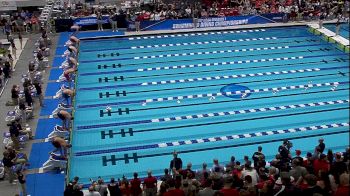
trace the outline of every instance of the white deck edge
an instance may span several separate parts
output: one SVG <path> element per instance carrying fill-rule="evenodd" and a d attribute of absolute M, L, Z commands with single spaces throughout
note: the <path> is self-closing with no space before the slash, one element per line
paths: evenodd
<path fill-rule="evenodd" d="M 319 25 L 315 23 L 311 23 L 306 26 L 308 26 L 316 30 L 322 34 L 323 35 L 327 37 L 329 37 L 336 41 L 338 43 L 344 46 L 349 46 L 349 40 L 339 35 L 336 35 L 335 32 L 332 31 L 324 27 L 320 28 L 319 29 Z"/>

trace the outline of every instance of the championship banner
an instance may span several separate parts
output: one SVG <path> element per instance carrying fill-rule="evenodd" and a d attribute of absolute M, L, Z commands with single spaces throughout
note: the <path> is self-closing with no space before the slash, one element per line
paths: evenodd
<path fill-rule="evenodd" d="M 85 17 L 81 18 L 77 18 L 73 20 L 74 25 L 82 26 L 95 25 L 97 24 L 97 17 Z M 105 24 L 109 23 L 109 16 L 103 16 L 103 24 Z"/>
<path fill-rule="evenodd" d="M 17 10 L 17 6 L 15 1 L 11 0 L 0 0 L 0 11 L 12 11 Z"/>
<path fill-rule="evenodd" d="M 196 28 L 220 27 L 234 26 L 248 24 L 261 24 L 279 22 L 278 20 L 273 20 L 273 18 L 279 19 L 280 15 L 276 15 L 258 16 L 251 15 L 249 16 L 237 16 L 221 17 L 205 18 L 195 19 L 197 20 L 191 19 L 179 19 L 159 21 L 141 21 L 141 29 L 146 30 L 161 30 L 182 29 L 192 29 L 196 24 Z"/>

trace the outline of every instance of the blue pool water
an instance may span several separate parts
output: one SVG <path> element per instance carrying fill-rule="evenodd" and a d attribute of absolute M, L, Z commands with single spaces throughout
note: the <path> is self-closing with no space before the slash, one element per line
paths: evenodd
<path fill-rule="evenodd" d="M 213 157 L 223 163 L 228 162 L 233 154 L 239 161 L 245 155 L 251 156 L 260 144 L 268 160 L 276 154 L 278 147 L 284 139 L 290 139 L 296 148 L 300 149 L 303 153 L 312 152 L 320 137 L 324 137 L 327 148 L 342 152 L 348 144 L 349 138 L 348 128 L 349 108 L 349 60 L 348 55 L 320 38 L 308 32 L 307 27 L 292 27 L 245 30 L 171 34 L 83 41 L 80 46 L 79 69 L 76 87 L 77 91 L 70 163 L 70 177 L 79 176 L 83 183 L 88 183 L 89 178 L 95 179 L 100 176 L 106 179 L 113 177 L 119 178 L 123 175 L 131 178 L 133 171 L 144 177 L 150 168 L 155 175 L 161 175 L 164 168 L 168 168 L 174 150 L 178 151 L 184 163 L 192 162 L 194 169 L 199 168 L 204 161 L 211 167 Z"/>
<path fill-rule="evenodd" d="M 342 23 L 340 27 L 340 29 L 339 34 L 343 37 L 347 39 L 349 39 L 349 24 L 347 23 Z M 336 29 L 335 24 L 325 24 L 324 26 L 328 29 L 334 32 L 336 32 Z"/>

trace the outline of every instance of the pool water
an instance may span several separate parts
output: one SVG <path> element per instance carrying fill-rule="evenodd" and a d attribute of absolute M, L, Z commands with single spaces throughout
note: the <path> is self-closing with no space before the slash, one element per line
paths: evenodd
<path fill-rule="evenodd" d="M 349 28 L 350 28 L 348 23 L 342 23 L 340 27 L 339 35 L 347 39 L 349 39 L 350 38 L 349 35 Z M 325 24 L 324 27 L 334 32 L 336 32 L 336 28 L 335 24 Z"/>
<path fill-rule="evenodd" d="M 153 35 L 138 37 L 129 37 L 82 41 L 80 48 L 79 67 L 76 87 L 77 91 L 70 163 L 70 177 L 79 176 L 83 183 L 88 183 L 90 178 L 95 179 L 99 176 L 107 180 L 112 177 L 120 178 L 124 175 L 130 178 L 135 171 L 142 177 L 146 175 L 147 170 L 152 170 L 155 176 L 163 175 L 163 169 L 168 167 L 175 149 L 185 164 L 191 162 L 194 169 L 199 169 L 204 161 L 211 167 L 213 158 L 217 158 L 223 164 L 227 163 L 233 154 L 240 161 L 244 155 L 251 156 L 256 150 L 258 145 L 262 146 L 267 160 L 271 160 L 275 155 L 278 147 L 285 138 L 291 140 L 294 145 L 293 151 L 298 148 L 304 153 L 313 151 L 319 138 L 324 137 L 327 148 L 342 152 L 348 145 L 349 137 L 348 128 L 349 124 L 349 54 L 343 52 L 309 32 L 306 27 L 292 27 L 288 28 L 274 28 Z"/>

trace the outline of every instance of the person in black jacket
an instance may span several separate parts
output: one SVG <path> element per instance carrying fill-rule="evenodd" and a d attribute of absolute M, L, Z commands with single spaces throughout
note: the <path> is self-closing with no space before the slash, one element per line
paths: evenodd
<path fill-rule="evenodd" d="M 28 106 L 31 107 L 32 107 L 33 100 L 31 95 L 31 91 L 30 91 L 29 87 L 25 87 L 24 90 L 25 100 Z"/>
<path fill-rule="evenodd" d="M 44 107 L 43 102 L 44 97 L 42 91 L 42 87 L 40 83 L 41 82 L 36 81 L 32 84 L 35 86 L 36 92 L 38 96 L 40 106 L 43 107 Z"/>

